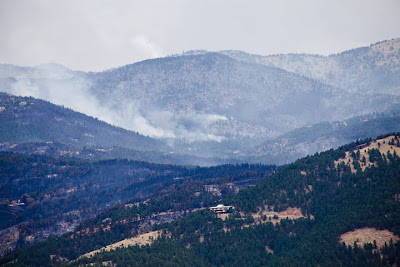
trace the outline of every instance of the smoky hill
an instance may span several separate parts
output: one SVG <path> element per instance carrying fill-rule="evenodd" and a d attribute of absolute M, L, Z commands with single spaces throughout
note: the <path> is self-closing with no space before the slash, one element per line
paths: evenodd
<path fill-rule="evenodd" d="M 74 157 L 92 160 L 123 158 L 157 163 L 187 165 L 212 165 L 225 163 L 225 161 L 217 159 L 206 159 L 193 156 L 174 154 L 169 154 L 170 148 L 161 141 L 122 128 L 116 127 L 94 118 L 61 106 L 55 105 L 46 101 L 29 97 L 20 97 L 0 92 L 0 151 L 42 155 Z"/>
<path fill-rule="evenodd" d="M 268 137 L 304 123 L 331 120 L 333 108 L 326 101 L 334 96 L 334 88 L 278 68 L 242 62 L 218 53 L 208 53 L 199 55 L 187 55 L 148 60 L 107 71 L 88 75 L 89 79 L 93 82 L 89 91 L 104 105 L 116 111 L 124 104 L 133 103 L 149 122 L 155 125 L 160 123 L 156 121 L 155 113 L 170 122 L 171 126 L 165 129 L 171 131 L 179 138 L 190 138 L 195 140 L 212 141 L 225 138 Z"/>
<path fill-rule="evenodd" d="M 118 205 L 85 222 L 72 232 L 22 250 L 3 259 L 2 263 L 7 263 L 11 266 L 55 266 L 59 265 L 74 266 L 99 265 L 120 266 L 166 266 L 317 266 L 395 266 L 400 264 L 400 157 L 400 134 L 388 134 L 374 139 L 363 140 L 303 158 L 281 168 L 275 173 L 265 176 L 254 186 L 237 192 L 228 186 L 229 177 L 214 181 L 214 185 L 206 184 L 200 180 L 181 182 L 169 188 L 162 194 L 143 202 L 132 201 L 124 205 Z M 215 214 L 207 208 L 221 203 L 233 206 L 229 214 Z"/>
<path fill-rule="evenodd" d="M 30 97 L 19 97 L 0 92 L 0 143 L 6 142 L 10 144 L 32 142 L 53 142 L 80 147 L 89 147 L 96 146 L 105 148 L 114 147 L 122 147 L 145 151 L 154 150 L 161 150 L 163 146 L 161 142 L 134 132 L 112 126 L 96 119 L 60 106 L 57 106 L 48 102 Z"/>

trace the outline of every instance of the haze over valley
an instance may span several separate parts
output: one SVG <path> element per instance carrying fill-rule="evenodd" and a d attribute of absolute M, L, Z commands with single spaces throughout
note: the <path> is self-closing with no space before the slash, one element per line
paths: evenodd
<path fill-rule="evenodd" d="M 148 60 L 96 73 L 72 71 L 60 65 L 48 64 L 35 67 L 20 67 L 12 65 L 0 65 L 0 84 L 3 91 L 13 95 L 30 96 L 64 106 L 114 125 L 157 139 L 164 144 L 164 148 L 156 152 L 186 154 L 203 158 L 216 158 L 248 161 L 256 148 L 258 154 L 264 154 L 257 147 L 266 142 L 270 143 L 295 129 L 325 122 L 343 123 L 355 117 L 366 116 L 363 120 L 375 113 L 384 113 L 396 108 L 400 101 L 399 59 L 400 39 L 394 39 L 373 44 L 369 47 L 358 48 L 329 56 L 295 55 L 265 56 L 253 55 L 238 51 L 224 51 L 218 52 L 196 51 L 169 57 Z M 320 141 L 312 140 L 314 149 L 297 148 L 297 155 L 277 156 L 281 159 L 264 157 L 261 162 L 272 164 L 286 163 L 305 155 L 340 145 L 337 141 L 342 136 L 330 136 Z M 370 136 L 361 134 L 342 140 L 346 142 Z M 291 148 L 282 143 L 281 154 Z M 399 130 L 393 123 L 391 131 Z"/>

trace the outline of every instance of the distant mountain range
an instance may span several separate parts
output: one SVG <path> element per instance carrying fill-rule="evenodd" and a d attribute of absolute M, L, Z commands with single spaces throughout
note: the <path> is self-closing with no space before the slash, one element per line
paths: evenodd
<path fill-rule="evenodd" d="M 200 157 L 239 158 L 247 157 L 249 148 L 271 142 L 295 129 L 324 122 L 343 121 L 362 115 L 388 111 L 400 102 L 399 38 L 325 57 L 312 55 L 284 55 L 266 56 L 252 55 L 239 51 L 223 51 L 219 52 L 193 51 L 181 55 L 144 61 L 98 73 L 71 71 L 59 65 L 49 64 L 32 68 L 7 65 L 0 65 L 0 90 L 17 95 L 29 95 L 71 108 L 115 125 L 156 138 L 168 145 L 167 151 Z M 322 147 L 332 147 L 338 144 L 327 139 Z M 131 149 L 142 150 L 135 147 Z"/>

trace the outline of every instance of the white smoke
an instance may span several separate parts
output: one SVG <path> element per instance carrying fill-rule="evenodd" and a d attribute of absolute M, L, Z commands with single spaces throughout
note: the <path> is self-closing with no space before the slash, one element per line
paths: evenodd
<path fill-rule="evenodd" d="M 133 46 L 136 51 L 141 53 L 141 54 L 145 55 L 146 58 L 158 58 L 163 56 L 163 54 L 160 47 L 159 47 L 153 42 L 152 42 L 147 38 L 143 35 L 138 35 L 130 39 Z"/>
<path fill-rule="evenodd" d="M 33 73 L 28 74 L 15 77 L 15 81 L 7 92 L 19 96 L 31 96 L 39 99 L 43 99 L 55 104 L 64 106 L 71 109 L 99 119 L 113 125 L 137 132 L 151 137 L 172 139 L 177 138 L 185 139 L 190 142 L 195 141 L 206 141 L 211 140 L 219 142 L 225 138 L 210 131 L 212 125 L 217 122 L 227 120 L 226 117 L 215 114 L 200 114 L 192 112 L 183 112 L 178 114 L 165 110 L 161 110 L 157 107 L 142 107 L 137 103 L 132 103 L 128 101 L 121 101 L 117 109 L 102 105 L 89 91 L 91 85 L 90 80 L 86 79 L 83 75 L 77 75 L 71 71 L 58 65 L 50 64 L 41 66 L 35 68 Z"/>
<path fill-rule="evenodd" d="M 14 77 L 15 81 L 7 92 L 19 96 L 31 96 L 39 99 L 43 99 L 55 104 L 64 106 L 71 109 L 99 119 L 113 125 L 140 132 L 142 134 L 157 137 L 174 137 L 173 134 L 162 129 L 150 125 L 144 117 L 143 118 L 137 108 L 133 106 L 122 106 L 120 112 L 112 110 L 100 104 L 94 96 L 89 93 L 90 81 L 81 76 L 75 76 L 68 70 L 61 71 L 57 65 L 46 65 L 46 68 L 40 67 L 36 68 L 37 73 L 33 75 L 26 75 Z"/>

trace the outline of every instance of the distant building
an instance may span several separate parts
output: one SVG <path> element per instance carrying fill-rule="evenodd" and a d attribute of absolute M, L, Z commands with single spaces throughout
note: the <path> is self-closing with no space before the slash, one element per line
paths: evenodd
<path fill-rule="evenodd" d="M 209 209 L 214 212 L 217 213 L 225 213 L 229 212 L 230 209 L 235 209 L 234 206 L 225 206 L 224 204 L 220 204 L 214 207 L 210 207 Z"/>

